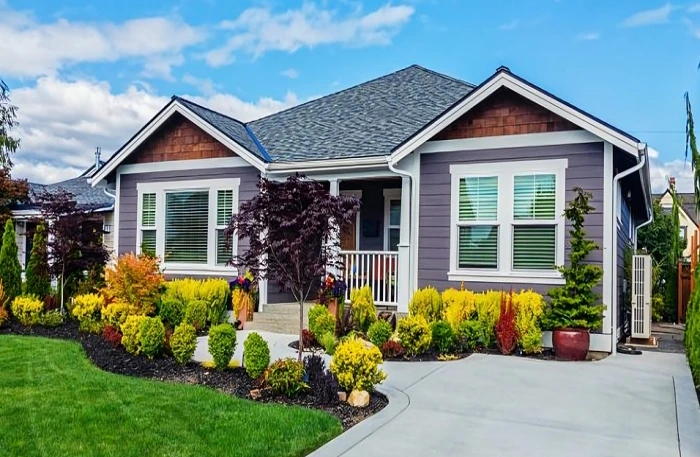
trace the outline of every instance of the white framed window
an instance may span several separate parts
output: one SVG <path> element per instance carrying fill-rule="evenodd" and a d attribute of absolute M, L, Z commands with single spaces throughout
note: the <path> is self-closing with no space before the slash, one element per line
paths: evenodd
<path fill-rule="evenodd" d="M 565 243 L 565 220 L 563 214 L 565 203 L 565 173 L 568 163 L 567 159 L 451 165 L 450 268 L 447 279 L 458 281 L 507 282 L 524 282 L 550 284 L 558 284 L 564 281 L 555 267 L 564 263 Z"/>
<path fill-rule="evenodd" d="M 401 203 L 401 189 L 384 189 L 384 251 L 398 251 L 398 246 L 400 238 Z"/>
<path fill-rule="evenodd" d="M 224 232 L 232 215 L 238 208 L 238 191 L 240 184 L 239 178 L 190 181 L 137 183 L 138 197 L 137 252 L 148 249 L 161 258 L 164 268 L 174 271 L 230 271 L 226 264 L 237 252 L 237 242 L 235 237 L 227 244 Z"/>

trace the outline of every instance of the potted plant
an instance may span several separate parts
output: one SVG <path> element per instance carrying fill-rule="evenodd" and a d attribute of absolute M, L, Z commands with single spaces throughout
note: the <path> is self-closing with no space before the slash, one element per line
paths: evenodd
<path fill-rule="evenodd" d="M 319 295 L 319 303 L 325 305 L 333 316 L 338 320 L 339 315 L 341 314 L 344 302 L 347 286 L 344 280 L 340 278 L 336 278 L 332 273 L 329 273 L 324 280 Z"/>
<path fill-rule="evenodd" d="M 232 303 L 234 318 L 240 322 L 239 329 L 243 329 L 246 321 L 253 321 L 254 303 L 254 297 L 257 289 L 257 285 L 253 275 L 249 270 L 245 274 L 230 282 L 230 287 L 232 291 Z"/>
<path fill-rule="evenodd" d="M 577 186 L 574 190 L 576 196 L 565 209 L 564 215 L 571 225 L 570 238 L 569 265 L 557 267 L 566 281 L 564 286 L 549 290 L 550 304 L 542 320 L 543 329 L 553 330 L 552 342 L 556 358 L 560 360 L 585 360 L 590 346 L 590 330 L 598 329 L 602 323 L 604 306 L 599 304 L 600 296 L 593 290 L 603 277 L 603 271 L 600 266 L 583 263 L 590 253 L 599 248 L 594 241 L 587 239 L 584 230 L 585 216 L 595 209 L 588 203 L 593 195 Z"/>

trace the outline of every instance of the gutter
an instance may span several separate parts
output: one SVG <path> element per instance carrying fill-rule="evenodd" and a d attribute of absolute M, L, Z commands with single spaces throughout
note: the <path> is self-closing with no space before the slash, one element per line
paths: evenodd
<path fill-rule="evenodd" d="M 613 179 L 613 191 L 612 212 L 614 220 L 612 238 L 613 242 L 611 275 L 612 273 L 612 289 L 613 295 L 612 300 L 612 304 L 621 305 L 618 302 L 617 281 L 617 251 L 618 247 L 617 238 L 617 194 L 619 190 L 618 185 L 619 181 L 623 178 L 639 171 L 647 164 L 648 149 L 646 143 L 638 143 L 637 147 L 639 152 L 639 162 L 634 166 L 615 175 Z M 617 306 L 611 306 L 612 310 L 611 321 L 611 355 L 617 354 Z M 649 216 L 649 201 L 647 197 L 647 186 L 644 186 L 644 196 L 647 209 L 647 213 Z M 651 222 L 653 218 L 653 211 L 650 218 L 647 222 L 636 227 L 638 228 Z M 642 182 L 646 181 L 645 175 L 640 177 Z M 636 243 L 636 230 L 635 232 L 635 245 Z"/>
<path fill-rule="evenodd" d="M 116 202 L 116 194 L 114 194 L 110 193 L 108 188 L 106 186 L 103 190 L 106 195 L 110 197 Z M 106 207 L 100 210 L 100 212 L 105 211 L 113 211 L 115 207 L 115 203 L 112 203 L 112 205 L 108 207 Z"/>
<path fill-rule="evenodd" d="M 267 165 L 267 169 L 268 173 L 282 173 L 292 171 L 306 172 L 309 171 L 328 171 L 335 170 L 340 167 L 350 167 L 356 169 L 366 167 L 387 164 L 387 156 L 376 156 L 374 157 L 357 158 L 329 159 L 323 159 L 307 161 L 289 162 L 274 162 Z"/>

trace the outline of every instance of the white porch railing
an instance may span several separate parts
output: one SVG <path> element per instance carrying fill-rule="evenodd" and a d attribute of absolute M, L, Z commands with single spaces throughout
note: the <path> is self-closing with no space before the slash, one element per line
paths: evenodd
<path fill-rule="evenodd" d="M 340 254 L 343 265 L 341 273 L 347 284 L 346 301 L 349 301 L 350 294 L 353 289 L 362 287 L 366 284 L 371 287 L 375 304 L 382 305 L 398 305 L 398 252 L 390 251 L 341 251 Z"/>

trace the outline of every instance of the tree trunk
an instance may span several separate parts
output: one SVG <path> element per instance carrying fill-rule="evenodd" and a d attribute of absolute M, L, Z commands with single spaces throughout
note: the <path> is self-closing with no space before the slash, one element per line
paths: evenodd
<path fill-rule="evenodd" d="M 303 357 L 303 352 L 304 348 L 303 341 L 303 317 L 304 301 L 300 299 L 299 303 L 300 307 L 299 331 L 298 356 L 298 361 L 301 362 Z"/>

